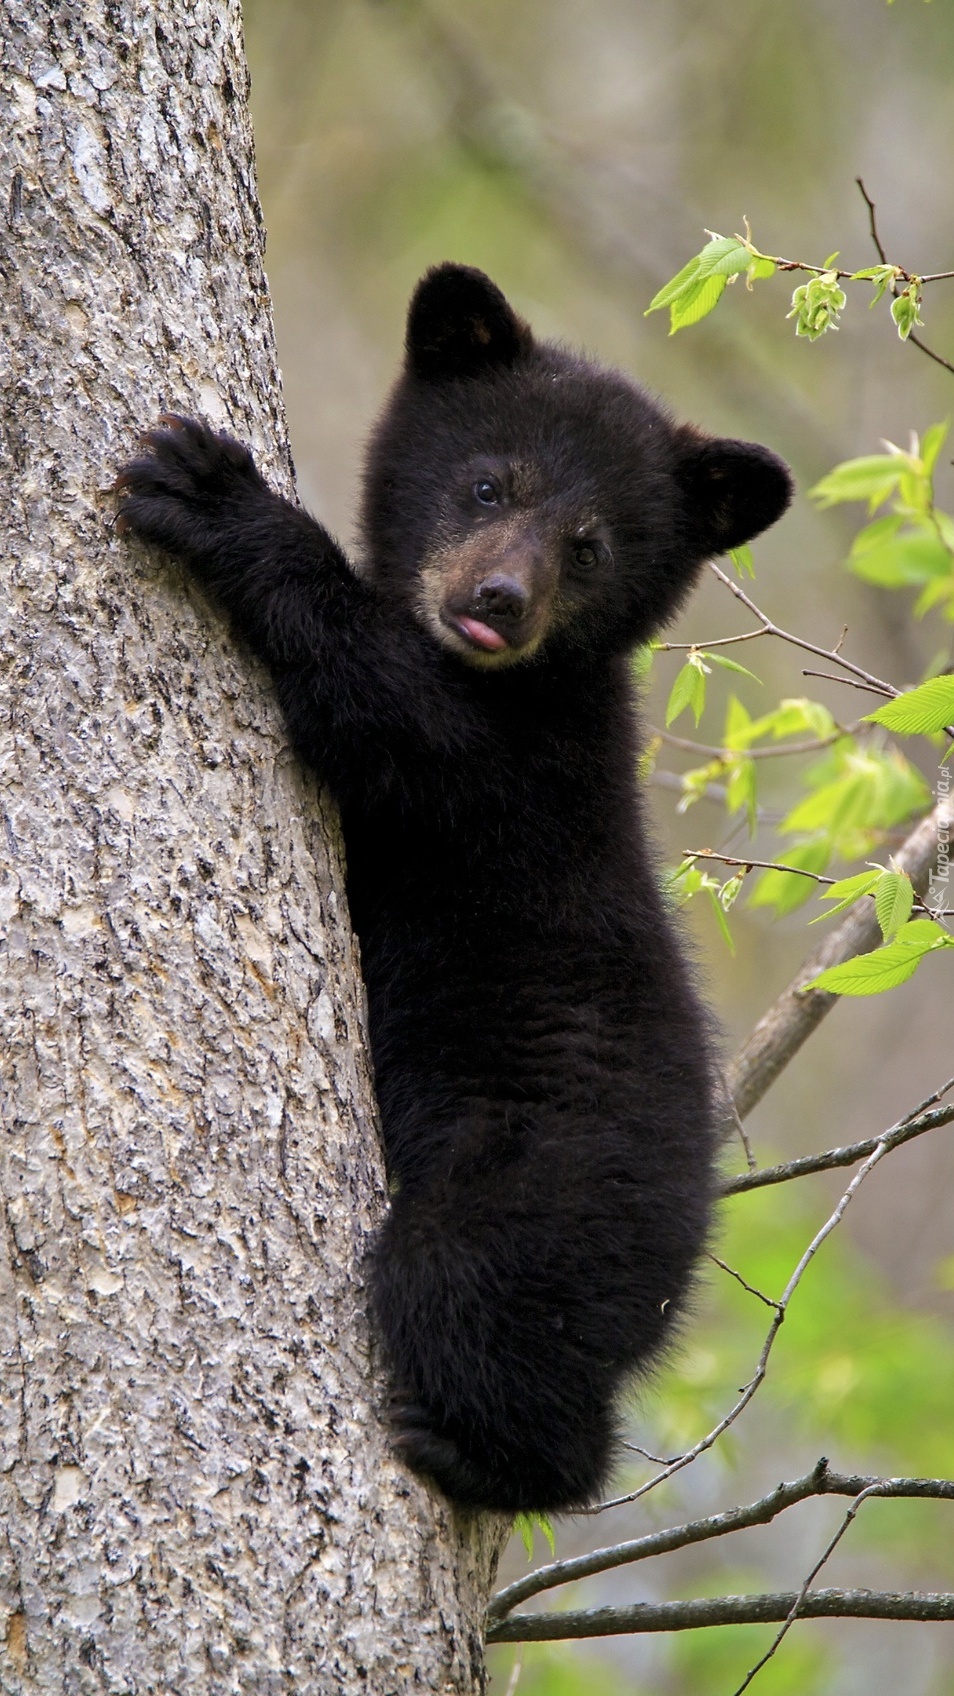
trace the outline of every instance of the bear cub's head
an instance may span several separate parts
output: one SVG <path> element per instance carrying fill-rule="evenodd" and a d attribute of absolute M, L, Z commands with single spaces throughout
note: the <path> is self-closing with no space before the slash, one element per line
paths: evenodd
<path fill-rule="evenodd" d="M 676 611 L 703 560 L 744 543 L 777 520 L 791 500 L 791 477 L 782 461 L 761 445 L 708 436 L 690 426 L 679 426 L 639 385 L 556 344 L 538 342 L 492 281 L 479 270 L 447 263 L 425 274 L 408 309 L 405 364 L 369 446 L 363 512 L 368 572 L 384 590 L 401 598 L 441 645 L 471 666 L 493 669 L 560 652 L 610 654 L 645 640 Z"/>

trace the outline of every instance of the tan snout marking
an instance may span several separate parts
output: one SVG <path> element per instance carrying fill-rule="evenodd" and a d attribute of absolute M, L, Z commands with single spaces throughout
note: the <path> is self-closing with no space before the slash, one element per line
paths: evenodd
<path fill-rule="evenodd" d="M 445 646 L 472 665 L 494 670 L 527 659 L 539 648 L 552 624 L 552 611 L 559 583 L 559 571 L 551 548 L 527 533 L 527 525 L 516 518 L 497 520 L 462 539 L 435 546 L 423 560 L 416 611 L 423 624 Z M 499 572 L 511 577 L 528 595 L 529 612 L 524 623 L 527 634 L 520 644 L 493 651 L 478 649 L 445 621 L 450 606 L 473 606 L 477 589 L 491 574 Z"/>

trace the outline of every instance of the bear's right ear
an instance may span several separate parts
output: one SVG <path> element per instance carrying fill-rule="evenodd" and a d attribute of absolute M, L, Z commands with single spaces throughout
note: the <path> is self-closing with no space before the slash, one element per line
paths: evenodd
<path fill-rule="evenodd" d="M 495 367 L 510 367 L 534 345 L 530 328 L 516 315 L 498 287 L 480 270 L 448 262 L 427 272 L 416 288 L 409 307 L 406 336 L 407 365 L 414 374 L 425 381 L 473 377 Z"/>

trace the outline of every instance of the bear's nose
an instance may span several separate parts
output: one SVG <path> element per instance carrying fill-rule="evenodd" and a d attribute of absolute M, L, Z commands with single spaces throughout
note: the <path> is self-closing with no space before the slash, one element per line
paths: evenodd
<path fill-rule="evenodd" d="M 526 612 L 529 600 L 528 589 L 514 578 L 503 573 L 493 573 L 480 583 L 475 592 L 475 602 L 480 615 L 515 621 L 521 619 Z"/>

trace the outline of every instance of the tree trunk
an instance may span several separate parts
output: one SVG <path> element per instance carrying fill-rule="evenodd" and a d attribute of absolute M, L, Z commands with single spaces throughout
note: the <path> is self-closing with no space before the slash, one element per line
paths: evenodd
<path fill-rule="evenodd" d="M 4 1001 L 0 1485 L 0 1599 L 7 1615 L 3 1692 L 215 1693 L 472 1692 L 482 1687 L 479 1621 L 499 1524 L 459 1518 L 390 1456 L 363 1296 L 362 1263 L 385 1200 L 364 1042 L 358 962 L 346 919 L 336 818 L 287 748 L 266 678 L 177 571 L 111 536 L 109 483 L 137 434 L 164 406 L 205 413 L 247 440 L 280 486 L 290 477 L 255 192 L 238 0 L 4 0 L 1 207 L 5 328 L 0 423 L 9 475 L 2 622 L 3 753 L 0 994 Z"/>

